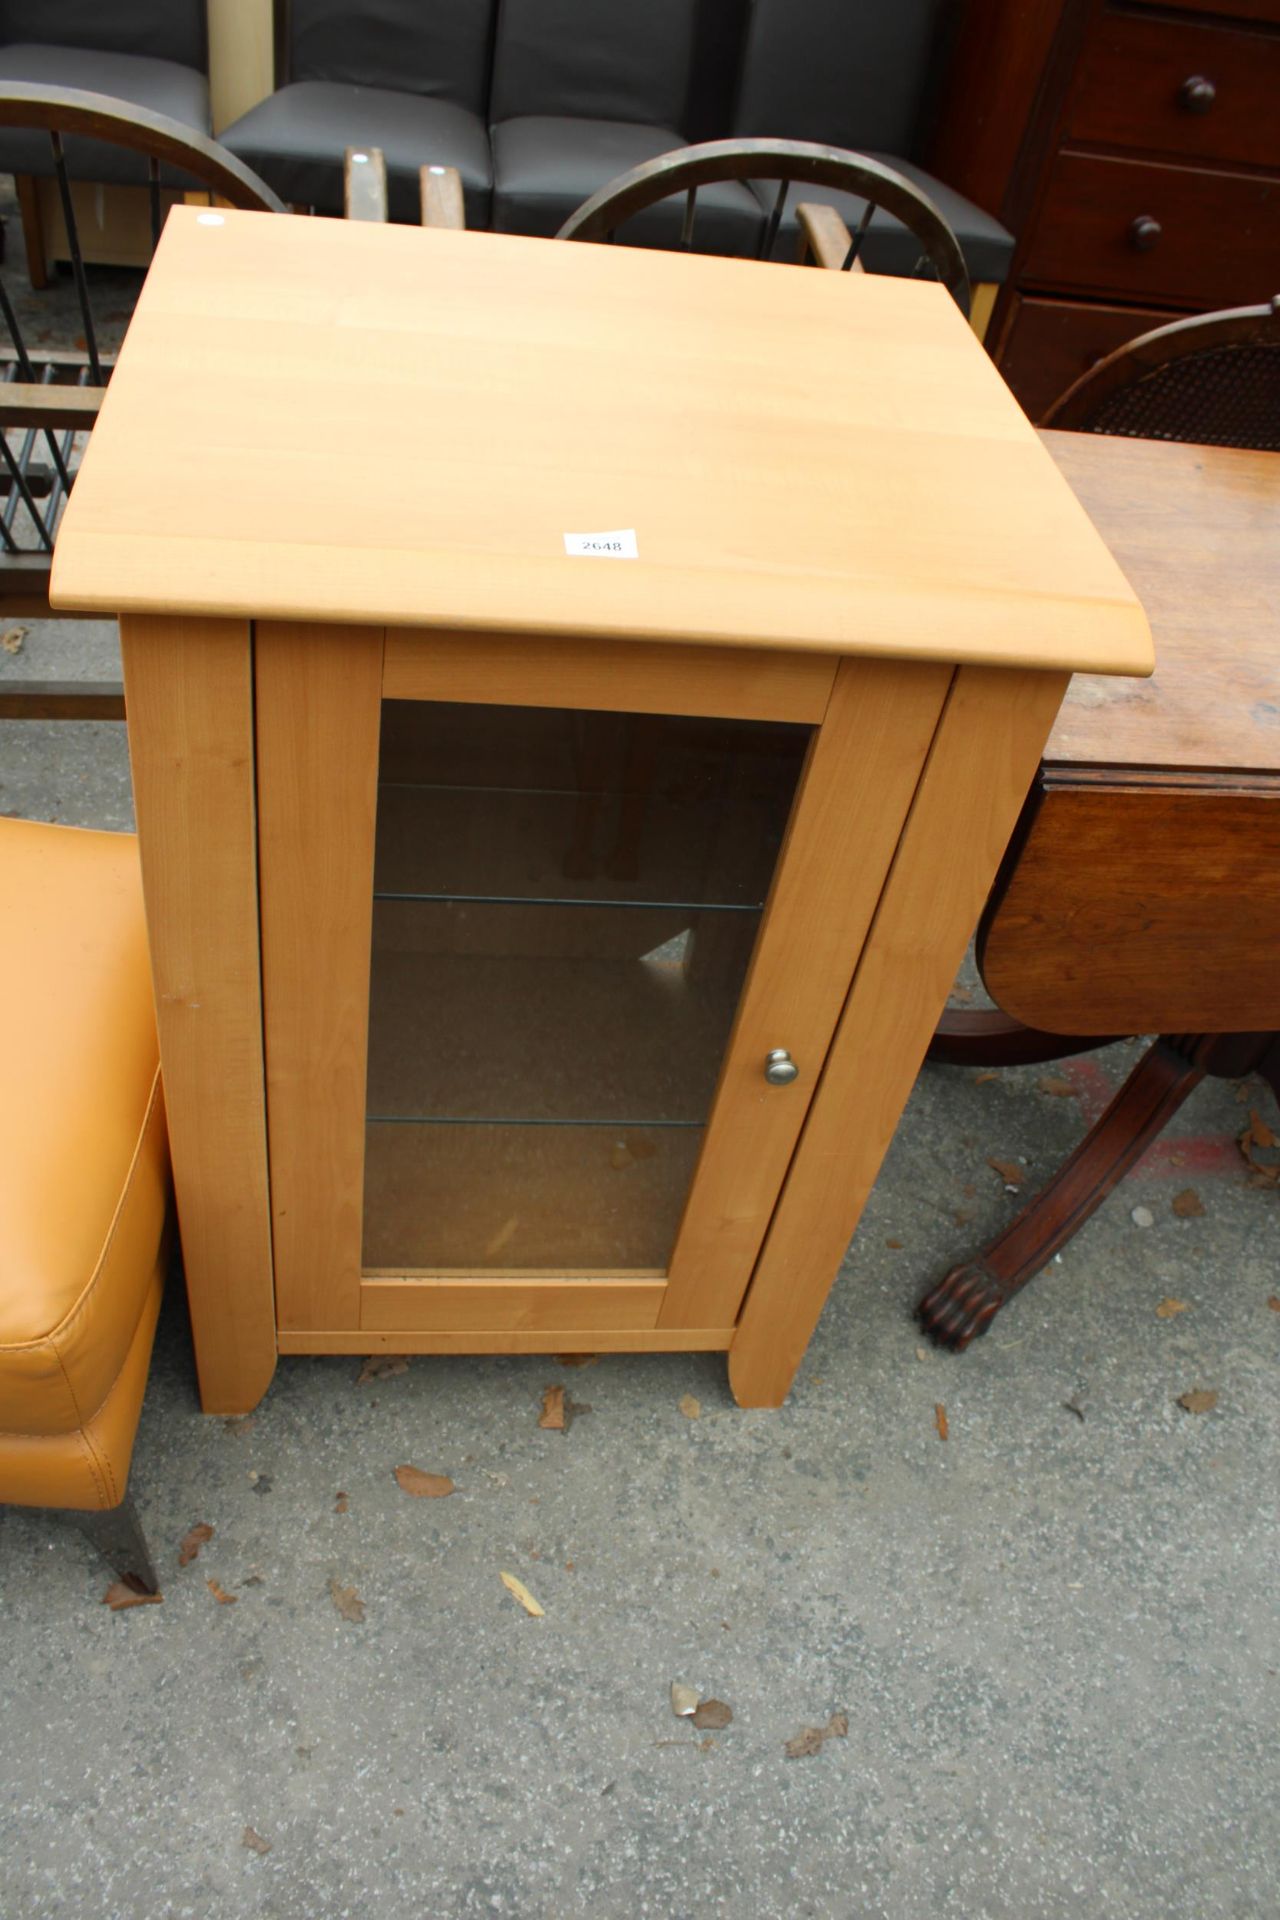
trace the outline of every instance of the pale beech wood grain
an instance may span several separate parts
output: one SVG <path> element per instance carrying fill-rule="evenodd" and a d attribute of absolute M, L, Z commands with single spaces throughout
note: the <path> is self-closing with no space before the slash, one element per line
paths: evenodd
<path fill-rule="evenodd" d="M 658 1324 L 671 1327 L 725 1324 L 735 1316 L 792 1154 L 941 713 L 951 675 L 946 667 L 846 660 L 840 667 L 829 708 L 806 765 L 723 1067 L 702 1152 L 670 1262 L 670 1283 Z M 799 1070 L 797 1079 L 785 1087 L 773 1087 L 762 1076 L 767 1053 L 786 1047 Z"/>
<path fill-rule="evenodd" d="M 616 1329 L 597 1327 L 513 1332 L 472 1329 L 450 1332 L 426 1332 L 416 1329 L 377 1330 L 365 1328 L 350 1330 L 308 1329 L 282 1331 L 278 1340 L 282 1354 L 364 1354 L 381 1353 L 442 1354 L 569 1353 L 711 1351 L 729 1349 L 735 1329 Z"/>
<path fill-rule="evenodd" d="M 438 1333 L 474 1331 L 515 1334 L 595 1328 L 639 1332 L 655 1327 L 665 1287 L 663 1281 L 629 1282 L 594 1280 L 447 1281 L 433 1280 L 365 1280 L 360 1289 L 359 1326 L 384 1331 L 411 1328 Z"/>
<path fill-rule="evenodd" d="M 209 1414 L 248 1412 L 267 1388 L 275 1368 L 276 1349 L 264 1115 L 254 779 L 251 640 L 245 623 L 130 617 L 120 622 L 130 752 L 172 1160 L 202 1404 Z"/>
<path fill-rule="evenodd" d="M 380 628 L 307 627 L 262 623 L 257 630 L 256 661 L 262 936 L 273 1226 L 280 1326 L 358 1324 L 373 863 L 383 638 Z"/>
<path fill-rule="evenodd" d="M 386 636 L 383 697 L 700 715 L 796 722 L 821 720 L 839 663 L 829 655 L 785 654 L 755 650 L 636 643 L 606 649 L 588 640 L 496 634 L 477 635 L 392 629 Z"/>
<path fill-rule="evenodd" d="M 730 1382 L 740 1405 L 779 1405 L 785 1397 L 880 1167 L 1032 777 L 1066 684 L 1063 676 L 966 668 L 958 673 L 846 1004 L 800 1144 L 753 1277 L 730 1355 Z"/>
<path fill-rule="evenodd" d="M 639 249 L 225 211 L 218 224 L 180 207 L 169 218 L 64 521 L 52 584 L 60 608 L 159 610 L 654 639 L 1142 674 L 1152 665 L 1145 619 L 1122 575 L 947 293 L 936 284 Z M 564 534 L 635 528 L 638 560 L 566 557 Z"/>

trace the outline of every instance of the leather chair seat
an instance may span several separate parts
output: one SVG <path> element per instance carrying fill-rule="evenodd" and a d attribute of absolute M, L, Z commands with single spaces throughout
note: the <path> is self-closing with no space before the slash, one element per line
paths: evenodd
<path fill-rule="evenodd" d="M 0 1485 L 0 1503 L 104 1509 L 123 1500 L 164 1276 L 168 1157 L 136 838 L 0 818 L 0 1088 Z"/>
<path fill-rule="evenodd" d="M 868 152 L 867 156 L 893 168 L 921 189 L 934 203 L 954 231 L 967 264 L 971 284 L 1005 281 L 1014 249 L 1013 236 L 991 216 L 916 165 L 889 154 Z M 918 242 L 903 224 L 881 209 L 874 214 L 865 236 L 860 255 L 868 271 L 910 276 L 921 254 Z M 833 205 L 853 232 L 866 209 L 864 199 L 837 189 L 796 184 L 790 190 L 775 254 L 778 259 L 794 259 L 794 245 L 785 237 L 797 230 L 796 206 L 801 202 Z M 765 181 L 752 183 L 763 207 L 772 207 L 778 183 Z"/>
<path fill-rule="evenodd" d="M 183 126 L 208 137 L 211 126 L 208 82 L 204 73 L 170 60 L 69 46 L 20 43 L 0 47 L 0 81 L 71 88 L 108 95 L 181 122 Z M 112 184 L 146 184 L 146 162 L 124 149 L 78 138 L 66 142 L 67 166 L 72 178 Z M 35 130 L 7 129 L 0 133 L 0 172 L 47 176 L 54 171 L 49 136 Z"/>
<path fill-rule="evenodd" d="M 504 121 L 493 127 L 495 231 L 551 236 L 586 199 L 622 173 L 685 144 L 680 133 L 668 127 L 560 116 L 525 116 Z M 694 243 L 696 251 L 753 256 L 765 218 L 747 183 L 727 181 L 699 190 Z M 626 243 L 668 248 L 678 246 L 684 215 L 683 195 L 637 215 L 621 232 Z"/>
<path fill-rule="evenodd" d="M 456 167 L 462 179 L 468 226 L 485 227 L 488 223 L 492 177 L 489 146 L 482 120 L 468 109 L 441 98 L 333 81 L 303 80 L 283 87 L 251 109 L 220 135 L 222 143 L 270 184 L 286 201 L 335 214 L 342 212 L 344 155 L 346 147 L 375 146 L 382 150 L 387 168 L 389 210 L 392 220 L 416 223 L 420 216 L 420 168 L 428 163 Z"/>

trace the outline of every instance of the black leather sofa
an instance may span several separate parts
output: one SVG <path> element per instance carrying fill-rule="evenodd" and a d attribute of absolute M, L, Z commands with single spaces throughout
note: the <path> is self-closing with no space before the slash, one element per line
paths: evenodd
<path fill-rule="evenodd" d="M 104 93 L 171 118 L 206 136 L 210 131 L 205 0 L 0 0 L 0 85 L 11 81 Z M 145 180 L 145 171 L 133 154 L 101 143 L 72 142 L 66 155 L 72 177 L 114 183 Z M 41 176 L 52 171 L 51 147 L 46 135 L 17 129 L 0 129 L 0 172 Z"/>
<path fill-rule="evenodd" d="M 430 0 L 278 0 L 277 91 L 222 133 L 223 142 L 287 200 L 337 214 L 343 203 L 342 159 L 347 145 L 377 145 L 386 158 L 392 218 L 418 218 L 418 170 L 425 162 L 457 167 L 463 182 L 469 225 L 549 235 L 595 190 L 633 165 L 691 141 L 737 133 L 819 140 L 877 154 L 910 175 L 936 200 L 958 234 L 974 282 L 1003 279 L 1013 240 L 994 220 L 914 164 L 941 47 L 942 0 Z M 762 196 L 731 182 L 699 198 L 698 245 L 725 252 L 751 252 L 763 218 Z M 864 253 L 869 268 L 891 271 L 912 264 L 917 250 L 897 223 L 878 215 Z M 661 223 L 650 222 L 643 239 L 659 245 L 668 237 Z M 856 202 L 806 190 L 806 198 L 834 198 L 856 219 Z"/>

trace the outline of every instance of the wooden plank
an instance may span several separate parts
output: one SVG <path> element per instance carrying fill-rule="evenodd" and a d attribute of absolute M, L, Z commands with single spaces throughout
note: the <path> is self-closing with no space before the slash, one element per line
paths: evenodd
<path fill-rule="evenodd" d="M 964 669 L 958 673 L 846 1004 L 816 1097 L 751 1284 L 730 1357 L 730 1385 L 742 1405 L 778 1405 L 784 1400 L 897 1124 L 1035 768 L 1066 683 L 1062 675 Z"/>
<path fill-rule="evenodd" d="M 464 230 L 466 226 L 464 194 L 460 174 L 454 167 L 431 164 L 420 168 L 421 224 L 425 227 Z"/>
<path fill-rule="evenodd" d="M 253 749 L 253 697 L 250 630 L 245 623 L 130 617 L 121 620 L 121 646 L 130 726 L 130 751 L 172 1158 L 202 1405 L 209 1413 L 234 1414 L 252 1409 L 272 1379 L 276 1356 L 263 1081 Z"/>
<path fill-rule="evenodd" d="M 946 668 L 848 660 L 842 663 L 826 719 L 816 735 L 784 844 L 718 1087 L 707 1135 L 670 1265 L 670 1284 L 659 1323 L 668 1327 L 724 1324 L 735 1316 L 791 1158 L 938 723 L 952 675 Z M 800 1073 L 790 1086 L 772 1087 L 763 1077 L 766 1054 L 778 1046 L 789 1050 Z"/>
<path fill-rule="evenodd" d="M 386 167 L 382 150 L 377 147 L 348 147 L 344 154 L 344 215 L 347 220 L 385 222 L 389 219 Z"/>
<path fill-rule="evenodd" d="M 125 719 L 124 692 L 122 682 L 20 680 L 9 682 L 0 679 L 0 719 L 64 720 L 104 720 L 121 721 Z"/>
<path fill-rule="evenodd" d="M 630 1333 L 654 1328 L 666 1287 L 663 1281 L 627 1282 L 523 1279 L 515 1281 L 365 1280 L 360 1289 L 360 1327 L 387 1331 L 410 1328 L 433 1333 L 483 1331 L 506 1335 L 605 1329 Z"/>
<path fill-rule="evenodd" d="M 279 1337 L 280 1352 L 291 1354 L 470 1354 L 567 1353 L 721 1351 L 732 1346 L 734 1328 L 694 1329 L 621 1330 L 597 1327 L 526 1332 L 495 1332 L 481 1328 L 446 1333 L 399 1329 L 382 1331 L 366 1328 L 352 1330 L 306 1329 L 282 1330 Z"/>
<path fill-rule="evenodd" d="M 547 706 L 801 722 L 819 720 L 825 711 L 838 664 L 830 656 L 638 643 L 610 649 L 585 639 L 391 629 L 385 639 L 383 697 L 529 706 Z"/>
<path fill-rule="evenodd" d="M 1028 1024 L 1056 1033 L 1255 1032 L 1280 1027 L 1280 887 L 1280 775 L 1245 788 L 1237 778 L 1181 790 L 1154 782 L 1047 786 L 979 951 L 984 983 L 1001 1008 Z"/>
<path fill-rule="evenodd" d="M 945 290 L 915 279 L 770 270 L 753 261 L 366 222 L 272 220 L 227 209 L 219 224 L 179 206 L 168 220 L 58 543 L 52 593 L 66 607 L 151 609 L 612 638 L 1118 672 L 1151 670 L 1146 622 L 1122 575 Z M 565 535 L 634 530 L 635 559 L 566 552 Z M 342 486 L 333 484 L 333 422 L 344 421 Z"/>
<path fill-rule="evenodd" d="M 91 430 L 96 423 L 105 388 L 14 381 L 0 381 L 0 426 L 22 428 L 50 428 L 59 432 L 67 430 Z"/>
<path fill-rule="evenodd" d="M 1116 684 L 1105 678 L 1082 675 L 1073 682 L 1046 748 L 1046 763 L 1057 766 L 1280 772 L 1280 654 L 1275 613 L 1280 601 L 1280 460 L 1274 454 L 1047 431 L 1043 440 L 1142 598 L 1157 645 L 1157 672 L 1150 681 Z"/>
<path fill-rule="evenodd" d="M 263 623 L 257 631 L 256 664 L 262 934 L 268 1104 L 279 1325 L 284 1326 L 358 1324 L 363 1198 L 363 1155 L 374 840 L 383 638 L 380 628 L 322 628 Z"/>

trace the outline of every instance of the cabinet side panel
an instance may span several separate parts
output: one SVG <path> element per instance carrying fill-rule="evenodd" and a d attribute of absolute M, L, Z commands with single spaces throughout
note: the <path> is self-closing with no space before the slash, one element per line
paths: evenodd
<path fill-rule="evenodd" d="M 251 633 L 247 622 L 131 616 L 120 622 L 130 750 L 169 1131 L 202 1405 L 207 1413 L 240 1414 L 255 1406 L 273 1376 L 276 1352 L 264 1105 L 255 817 Z"/>

